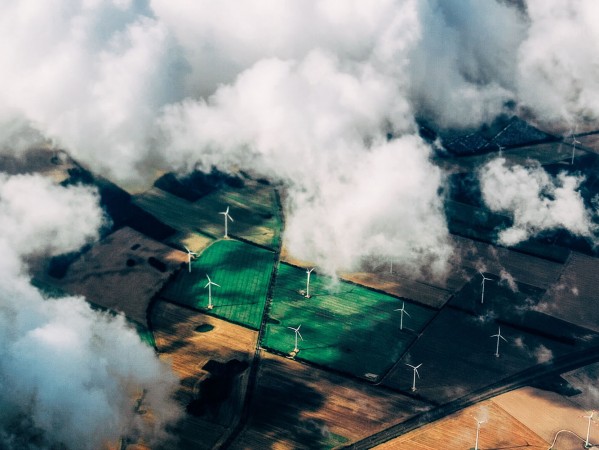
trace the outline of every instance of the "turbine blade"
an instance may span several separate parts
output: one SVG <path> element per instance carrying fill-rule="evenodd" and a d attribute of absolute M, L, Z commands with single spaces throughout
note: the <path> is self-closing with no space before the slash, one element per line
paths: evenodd
<path fill-rule="evenodd" d="M 295 331 L 296 331 L 295 328 L 289 326 L 286 328 L 294 330 Z"/>
<path fill-rule="evenodd" d="M 506 343 L 507 341 L 508 340 L 501 335 L 497 336 L 499 337 L 505 341 Z"/>
<path fill-rule="evenodd" d="M 206 276 L 209 282 L 211 281 L 211 280 L 208 274 L 206 274 Z"/>
<path fill-rule="evenodd" d="M 185 246 L 183 246 L 188 253 L 192 253 L 189 248 L 184 245 Z"/>
<path fill-rule="evenodd" d="M 234 222 L 233 218 L 227 213 L 226 215 L 231 222 Z"/>
<path fill-rule="evenodd" d="M 227 206 L 225 213 L 226 214 L 228 215 L 229 211 L 229 206 Z"/>
<path fill-rule="evenodd" d="M 222 287 L 218 284 L 213 282 L 210 283 L 218 287 Z"/>
<path fill-rule="evenodd" d="M 404 313 L 409 317 L 411 317 L 409 313 L 407 311 L 403 310 Z"/>
<path fill-rule="evenodd" d="M 209 282 L 203 287 L 206 288 L 210 285 L 210 282 Z"/>
<path fill-rule="evenodd" d="M 300 332 L 298 330 L 297 333 L 302 341 L 303 341 L 303 338 Z"/>
<path fill-rule="evenodd" d="M 416 374 L 419 379 L 420 379 L 419 373 L 417 369 L 414 369 Z"/>

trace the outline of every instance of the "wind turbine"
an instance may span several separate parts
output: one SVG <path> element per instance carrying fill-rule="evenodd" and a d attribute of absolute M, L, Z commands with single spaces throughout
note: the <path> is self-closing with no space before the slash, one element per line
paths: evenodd
<path fill-rule="evenodd" d="M 393 310 L 396 311 L 400 311 L 401 316 L 400 317 L 400 330 L 404 329 L 403 328 L 403 315 L 405 314 L 409 317 L 411 317 L 407 311 L 405 309 L 405 302 L 402 302 L 402 308 Z"/>
<path fill-rule="evenodd" d="M 191 270 L 191 259 L 197 257 L 197 253 L 193 252 L 188 248 L 185 245 L 184 247 L 187 252 L 188 256 L 188 271 L 190 274 Z"/>
<path fill-rule="evenodd" d="M 413 370 L 413 382 L 411 390 L 414 391 L 416 391 L 416 384 L 415 386 L 416 381 L 416 377 L 417 375 L 419 379 L 420 378 L 419 373 L 417 369 L 420 367 L 421 367 L 422 363 L 417 366 L 414 366 L 406 363 L 406 365 L 412 368 Z"/>
<path fill-rule="evenodd" d="M 298 345 L 298 336 L 303 342 L 303 337 L 302 337 L 300 332 L 299 331 L 301 324 L 296 328 L 291 327 L 287 327 L 295 332 L 295 343 L 294 350 L 293 350 L 296 354 L 299 350 Z"/>
<path fill-rule="evenodd" d="M 306 298 L 310 298 L 310 290 L 309 292 L 310 284 L 310 276 L 314 268 L 310 268 L 312 269 L 306 269 L 307 278 L 306 285 L 306 292 L 305 296 Z"/>
<path fill-rule="evenodd" d="M 228 238 L 228 220 L 234 221 L 232 217 L 229 214 L 229 207 L 228 205 L 226 211 L 223 212 L 219 212 L 219 214 L 223 214 L 224 216 L 224 238 Z"/>
<path fill-rule="evenodd" d="M 581 142 L 577 140 L 575 134 L 573 133 L 571 134 L 572 144 L 572 148 L 571 165 L 573 165 L 575 154 L 576 143 L 577 144 L 581 144 Z"/>
<path fill-rule="evenodd" d="M 498 357 L 499 357 L 499 345 L 500 339 L 502 339 L 506 342 L 508 341 L 501 335 L 500 326 L 498 328 L 498 332 L 496 335 L 492 335 L 489 337 L 496 337 L 497 339 L 496 349 L 495 356 Z"/>
<path fill-rule="evenodd" d="M 476 418 L 473 418 L 476 420 L 477 424 L 476 434 L 476 438 L 474 450 L 478 450 L 479 435 L 480 431 L 481 424 L 485 423 L 485 421 L 484 420 L 480 420 Z"/>
<path fill-rule="evenodd" d="M 591 423 L 594 413 L 592 410 L 588 416 L 582 416 L 583 418 L 588 419 L 587 436 L 586 434 L 585 448 L 589 448 L 592 447 L 592 446 L 589 441 L 590 435 L 590 429 Z"/>
<path fill-rule="evenodd" d="M 211 293 L 211 286 L 214 285 L 218 287 L 222 287 L 221 286 L 213 282 L 208 275 L 209 274 L 206 274 L 207 280 L 208 278 L 208 283 L 206 284 L 204 288 L 208 287 L 208 291 L 209 303 L 207 308 L 209 309 L 213 309 Z"/>
<path fill-rule="evenodd" d="M 485 283 L 485 281 L 489 281 L 493 279 L 485 277 L 483 273 L 480 270 L 479 272 L 482 277 L 482 283 L 481 300 L 481 304 L 485 303 L 484 302 Z"/>

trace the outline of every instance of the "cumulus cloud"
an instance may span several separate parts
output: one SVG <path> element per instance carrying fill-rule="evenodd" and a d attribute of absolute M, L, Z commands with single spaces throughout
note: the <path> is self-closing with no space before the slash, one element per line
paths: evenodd
<path fill-rule="evenodd" d="M 512 226 L 499 232 L 498 242 L 509 247 L 528 239 L 546 230 L 565 229 L 576 235 L 591 237 L 594 230 L 591 215 L 586 209 L 578 188 L 582 180 L 581 176 L 574 176 L 561 173 L 554 177 L 550 175 L 537 163 L 525 168 L 519 165 L 509 166 L 504 158 L 496 158 L 485 165 L 480 171 L 479 176 L 483 199 L 487 206 L 493 211 L 509 215 L 513 220 Z"/>
<path fill-rule="evenodd" d="M 285 183 L 288 189 L 286 236 L 294 255 L 314 261 L 329 272 L 342 268 L 349 269 L 364 256 L 398 257 L 404 267 L 418 270 L 423 266 L 431 267 L 433 272 L 441 274 L 451 250 L 439 192 L 442 182 L 442 172 L 429 162 L 430 148 L 418 137 L 410 134 L 387 142 L 387 133 L 401 133 L 414 128 L 407 103 L 399 103 L 388 94 L 396 89 L 393 81 L 364 64 L 343 66 L 335 57 L 317 50 L 300 62 L 273 59 L 260 62 L 242 74 L 233 85 L 220 88 L 208 101 L 190 102 L 169 109 L 161 124 L 167 138 L 167 153 L 173 166 L 191 169 L 199 161 L 203 170 L 214 166 L 231 169 L 240 165 Z"/>
<path fill-rule="evenodd" d="M 399 162 L 414 159 L 413 170 L 421 170 L 422 192 L 380 196 L 372 216 L 380 228 L 366 231 L 370 219 L 356 218 L 355 247 L 362 243 L 366 252 L 379 252 L 381 237 L 391 242 L 385 254 L 408 249 L 398 262 L 410 269 L 433 260 L 438 272 L 448 254 L 436 196 L 429 194 L 442 186 L 442 176 L 421 158 L 431 152 L 408 136 L 416 133 L 415 117 L 432 120 L 440 126 L 474 127 L 519 104 L 547 119 L 564 118 L 594 110 L 596 51 L 575 49 L 573 44 L 594 33 L 592 0 L 555 3 L 546 12 L 539 1 L 531 1 L 526 10 L 502 1 L 449 0 L 303 1 L 192 2 L 157 0 L 123 1 L 54 0 L 43 3 L 27 0 L 6 7 L 0 20 L 0 82 L 7 87 L 0 94 L 0 138 L 4 147 L 21 148 L 44 137 L 67 150 L 83 163 L 127 186 L 164 169 L 219 168 L 260 168 L 262 174 L 284 182 L 290 193 L 287 208 L 293 223 L 299 206 L 333 210 L 347 204 L 347 212 L 319 215 L 320 226 L 301 233 L 310 259 L 322 260 L 324 252 L 336 252 L 345 232 L 333 222 L 343 223 L 354 211 L 349 202 L 334 192 L 346 185 L 360 186 L 355 198 L 364 198 L 371 186 L 355 182 L 367 168 L 384 166 L 390 159 L 385 136 L 407 137 L 394 145 Z M 567 61 L 567 55 L 582 65 L 562 90 L 555 87 L 553 67 L 545 61 Z M 386 219 L 401 223 L 420 218 L 428 211 L 429 236 L 407 234 L 416 224 L 394 227 Z M 327 254 L 326 266 L 331 268 L 343 260 L 354 266 L 360 260 L 359 252 L 352 250 L 342 255 Z M 546 36 L 579 21 L 584 24 L 570 40 L 551 41 Z M 396 160 L 397 174 L 389 169 L 376 175 L 387 186 L 405 174 Z M 382 211 L 403 210 L 411 201 L 419 210 L 398 218 Z M 429 253 L 433 242 L 441 243 L 436 258 Z M 544 86 L 542 95 L 532 93 L 537 86 Z M 415 254 L 424 255 L 417 264 Z M 567 109 L 553 106 L 568 103 Z"/>
<path fill-rule="evenodd" d="M 540 118 L 549 122 L 563 122 L 567 127 L 582 122 L 596 123 L 599 117 L 599 31 L 596 25 L 599 18 L 599 5 L 593 0 L 527 0 L 527 9 L 530 20 L 527 36 L 520 46 L 518 52 L 517 81 L 517 94 L 523 105 L 529 108 Z"/>
<path fill-rule="evenodd" d="M 151 348 L 142 343 L 136 332 L 126 325 L 124 317 L 93 311 L 83 298 L 75 297 L 48 299 L 30 283 L 23 261 L 28 255 L 57 254 L 75 250 L 96 237 L 104 218 L 93 189 L 79 186 L 59 187 L 38 175 L 9 176 L 1 175 L 0 180 L 0 250 L 3 256 L 0 262 L 0 375 L 3 387 L 0 397 L 0 446 L 4 448 L 49 448 L 96 449 L 123 436 L 142 437 L 149 442 L 164 437 L 164 425 L 178 417 L 178 411 L 170 397 L 178 382 L 166 366 L 159 362 Z M 144 405 L 154 412 L 151 421 L 133 413 L 135 402 L 145 389 Z"/>

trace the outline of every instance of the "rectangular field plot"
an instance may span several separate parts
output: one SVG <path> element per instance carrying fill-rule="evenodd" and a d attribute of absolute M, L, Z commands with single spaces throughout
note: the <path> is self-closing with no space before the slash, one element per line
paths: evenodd
<path fill-rule="evenodd" d="M 404 315 L 403 330 L 400 330 L 401 313 L 394 310 L 402 307 L 402 300 L 363 287 L 344 282 L 333 285 L 331 279 L 312 272 L 310 284 L 310 298 L 306 298 L 299 291 L 306 288 L 306 270 L 285 264 L 280 264 L 274 291 L 269 320 L 262 345 L 285 354 L 292 352 L 294 348 L 294 331 L 288 328 L 301 326 L 300 331 L 304 341 L 300 340 L 298 358 L 373 381 L 385 374 L 413 341 L 435 314 L 433 309 L 412 303 L 405 302 L 405 309 L 410 316 Z"/>
<path fill-rule="evenodd" d="M 441 404 L 457 399 L 469 393 L 501 381 L 507 377 L 540 364 L 596 344 L 598 339 L 592 335 L 571 343 L 547 333 L 543 333 L 506 323 L 485 315 L 477 316 L 446 306 L 426 328 L 419 338 L 384 381 L 386 386 L 405 392 L 409 392 L 413 382 L 413 370 L 406 363 L 414 365 L 423 364 L 419 371 L 420 379 L 416 380 L 417 389 L 416 393 L 420 398 Z M 497 334 L 500 323 L 501 334 L 507 341 L 500 340 L 499 357 L 495 357 L 497 338 L 491 336 Z"/>
<path fill-rule="evenodd" d="M 191 202 L 154 187 L 146 192 L 135 197 L 135 203 L 173 228 L 187 233 L 200 232 L 216 238 L 224 236 L 224 216 L 218 213 L 230 208 L 229 214 L 235 221 L 228 223 L 228 234 L 261 245 L 273 248 L 279 247 L 282 222 L 276 190 L 270 186 L 253 181 L 247 181 L 243 187 L 221 189 L 213 192 L 201 198 L 195 202 Z"/>
<path fill-rule="evenodd" d="M 260 326 L 261 320 L 274 263 L 274 253 L 264 249 L 233 240 L 220 240 L 205 249 L 192 264 L 191 273 L 184 269 L 179 272 L 174 280 L 162 292 L 162 297 L 170 301 L 203 311 L 208 311 L 209 297 L 209 290 L 206 286 L 208 275 L 212 281 L 220 286 L 212 285 L 211 290 L 213 308 L 209 312 L 218 317 L 256 329 Z"/>
<path fill-rule="evenodd" d="M 320 449 L 336 447 L 365 437 L 386 427 L 405 420 L 427 409 L 428 405 L 406 396 L 390 393 L 387 389 L 367 384 L 271 354 L 265 354 L 260 364 L 250 418 L 248 425 L 231 447 L 236 450 L 249 449 Z"/>

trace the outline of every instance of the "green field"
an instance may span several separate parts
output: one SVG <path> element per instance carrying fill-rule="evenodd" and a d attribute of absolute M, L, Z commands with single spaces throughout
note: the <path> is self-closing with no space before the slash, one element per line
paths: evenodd
<path fill-rule="evenodd" d="M 194 202 L 190 202 L 154 187 L 148 191 L 134 197 L 134 203 L 153 215 L 166 224 L 183 233 L 195 233 L 199 232 L 214 238 L 221 238 L 224 233 L 224 224 L 223 215 L 218 213 L 230 206 L 230 214 L 234 221 L 229 223 L 229 235 L 274 249 L 279 247 L 281 238 L 282 222 L 277 194 L 273 187 L 255 182 L 248 181 L 243 188 L 225 188 L 217 190 Z"/>
<path fill-rule="evenodd" d="M 434 310 L 412 303 L 405 302 L 405 308 L 411 317 L 404 316 L 404 329 L 400 331 L 400 311 L 393 311 L 403 305 L 401 300 L 363 287 L 343 282 L 334 284 L 330 278 L 312 273 L 310 288 L 311 298 L 307 299 L 297 292 L 306 288 L 306 270 L 285 264 L 280 264 L 272 301 L 269 320 L 262 345 L 283 353 L 290 353 L 294 347 L 294 332 L 286 327 L 301 327 L 300 331 L 304 340 L 299 343 L 298 358 L 361 377 L 369 373 L 381 377 L 395 363 L 435 314 Z"/>
<path fill-rule="evenodd" d="M 161 295 L 167 300 L 203 311 L 207 311 L 208 299 L 208 290 L 205 286 L 207 282 L 206 274 L 221 287 L 212 286 L 212 302 L 215 307 L 209 312 L 218 317 L 255 329 L 259 328 L 266 298 L 268 287 L 274 264 L 274 253 L 267 250 L 234 240 L 219 240 L 204 250 L 192 264 L 191 274 L 183 268 L 172 281 L 168 284 Z"/>

